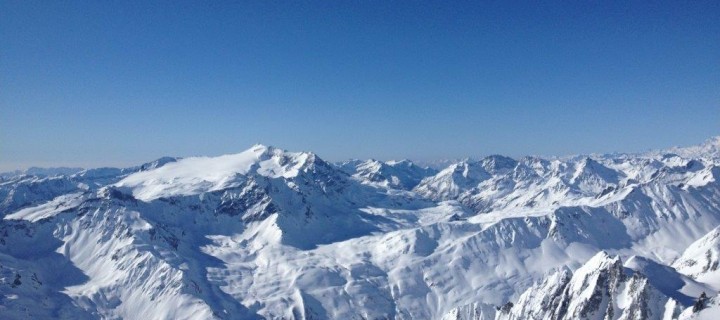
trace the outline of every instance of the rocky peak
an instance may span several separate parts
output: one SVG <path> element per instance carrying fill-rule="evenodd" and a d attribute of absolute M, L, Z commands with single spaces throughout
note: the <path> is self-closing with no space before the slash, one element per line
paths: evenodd
<path fill-rule="evenodd" d="M 505 174 L 509 172 L 515 168 L 518 162 L 512 158 L 500 155 L 491 155 L 486 157 L 480 161 L 483 168 L 489 173 L 493 175 Z"/>

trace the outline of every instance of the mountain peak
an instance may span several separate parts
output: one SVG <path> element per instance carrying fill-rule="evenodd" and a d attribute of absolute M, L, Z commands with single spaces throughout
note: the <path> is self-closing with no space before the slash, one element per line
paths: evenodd
<path fill-rule="evenodd" d="M 719 147 L 720 149 L 720 134 L 719 136 L 715 136 L 708 139 L 704 142 L 704 145 L 709 146 Z"/>
<path fill-rule="evenodd" d="M 508 172 L 514 169 L 518 163 L 515 159 L 508 157 L 500 155 L 490 155 L 481 160 L 480 162 L 486 171 L 493 174 L 499 174 Z"/>
<path fill-rule="evenodd" d="M 257 144 L 253 144 L 248 150 L 252 150 L 254 152 L 261 152 L 270 148 L 274 148 L 271 146 L 259 143 L 255 143 Z"/>
<path fill-rule="evenodd" d="M 412 166 L 416 165 L 410 160 L 406 159 L 401 159 L 403 160 L 391 160 L 384 162 L 388 165 L 393 166 L 403 165 L 401 166 Z"/>
<path fill-rule="evenodd" d="M 231 154 L 212 157 L 191 157 L 182 159 L 151 169 L 131 174 L 118 182 L 115 186 L 131 188 L 135 196 L 139 199 L 147 201 L 161 197 L 196 194 L 223 189 L 233 185 L 238 176 L 245 176 L 255 174 L 271 178 L 291 178 L 297 176 L 299 172 L 317 164 L 319 160 L 313 153 L 301 152 L 290 152 L 277 148 L 261 145 L 255 145 L 239 154 Z"/>
<path fill-rule="evenodd" d="M 179 158 L 164 156 L 153 161 L 145 163 L 139 167 L 141 171 L 151 170 L 165 165 L 169 163 L 175 162 L 180 159 Z"/>
<path fill-rule="evenodd" d="M 611 256 L 605 251 L 601 251 L 597 253 L 591 258 L 587 261 L 585 265 L 576 271 L 576 274 L 580 274 L 584 272 L 588 272 L 598 270 L 602 270 L 611 268 L 619 266 L 622 266 L 622 260 L 617 256 Z"/>
<path fill-rule="evenodd" d="M 374 159 L 369 159 L 358 163 L 350 170 L 350 174 L 359 179 L 368 183 L 388 187 L 398 188 L 408 190 L 414 188 L 424 178 L 436 172 L 432 170 L 420 167 L 408 160 L 382 162 Z"/>
<path fill-rule="evenodd" d="M 710 138 L 706 140 L 702 143 L 697 145 L 686 147 L 673 147 L 665 150 L 661 150 L 659 154 L 667 154 L 669 153 L 676 154 L 685 158 L 712 159 L 716 161 L 720 161 L 720 136 L 716 136 Z M 650 153 L 653 154 L 658 154 L 656 153 Z"/>
<path fill-rule="evenodd" d="M 720 265 L 720 227 L 717 227 L 690 245 L 685 251 L 680 258 L 673 263 L 673 266 L 680 272 L 696 279 L 703 279 L 717 286 L 720 286 L 720 270 L 718 270 Z"/>
<path fill-rule="evenodd" d="M 260 144 L 255 144 L 243 152 L 251 152 L 255 154 L 259 157 L 264 156 L 272 156 L 277 154 L 281 154 L 288 151 L 286 151 L 286 150 L 274 147 L 275 146 Z"/>

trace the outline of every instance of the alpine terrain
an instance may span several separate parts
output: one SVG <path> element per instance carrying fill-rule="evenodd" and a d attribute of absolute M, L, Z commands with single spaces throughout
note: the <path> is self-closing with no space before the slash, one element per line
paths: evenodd
<path fill-rule="evenodd" d="M 720 319 L 720 144 L 720 136 L 697 146 L 633 154 L 586 155 L 554 158 L 490 156 L 477 160 L 455 161 L 437 171 L 408 161 L 355 160 L 334 164 L 311 152 L 292 152 L 258 144 L 240 153 L 214 157 L 164 158 L 131 168 L 33 169 L 0 174 L 0 319 L 450 319 Z"/>

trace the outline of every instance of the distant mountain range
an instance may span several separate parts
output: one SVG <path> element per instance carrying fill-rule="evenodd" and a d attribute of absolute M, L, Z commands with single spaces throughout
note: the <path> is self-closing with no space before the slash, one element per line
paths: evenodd
<path fill-rule="evenodd" d="M 0 174 L 0 319 L 513 319 L 720 319 L 720 136 L 696 146 L 633 154 L 592 155 L 555 158 L 490 156 L 477 160 L 454 161 L 435 169 L 407 161 L 356 160 L 332 164 L 309 152 L 291 152 L 258 144 L 240 153 L 213 157 L 165 158 L 130 168 L 81 169 L 77 168 L 32 169 Z"/>

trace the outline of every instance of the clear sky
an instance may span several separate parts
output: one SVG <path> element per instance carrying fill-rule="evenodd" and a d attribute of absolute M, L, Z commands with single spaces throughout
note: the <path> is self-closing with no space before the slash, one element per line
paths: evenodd
<path fill-rule="evenodd" d="M 493 154 L 522 155 L 560 155 L 595 152 L 634 151 L 698 143 L 720 133 L 720 1 L 563 1 L 469 1 L 266 1 L 230 3 L 223 1 L 0 1 L 0 171 L 36 165 L 112 166 L 137 164 L 162 156 L 215 155 L 242 151 L 257 142 L 294 150 L 312 151 L 329 160 L 352 158 L 412 158 L 425 160 Z"/>

